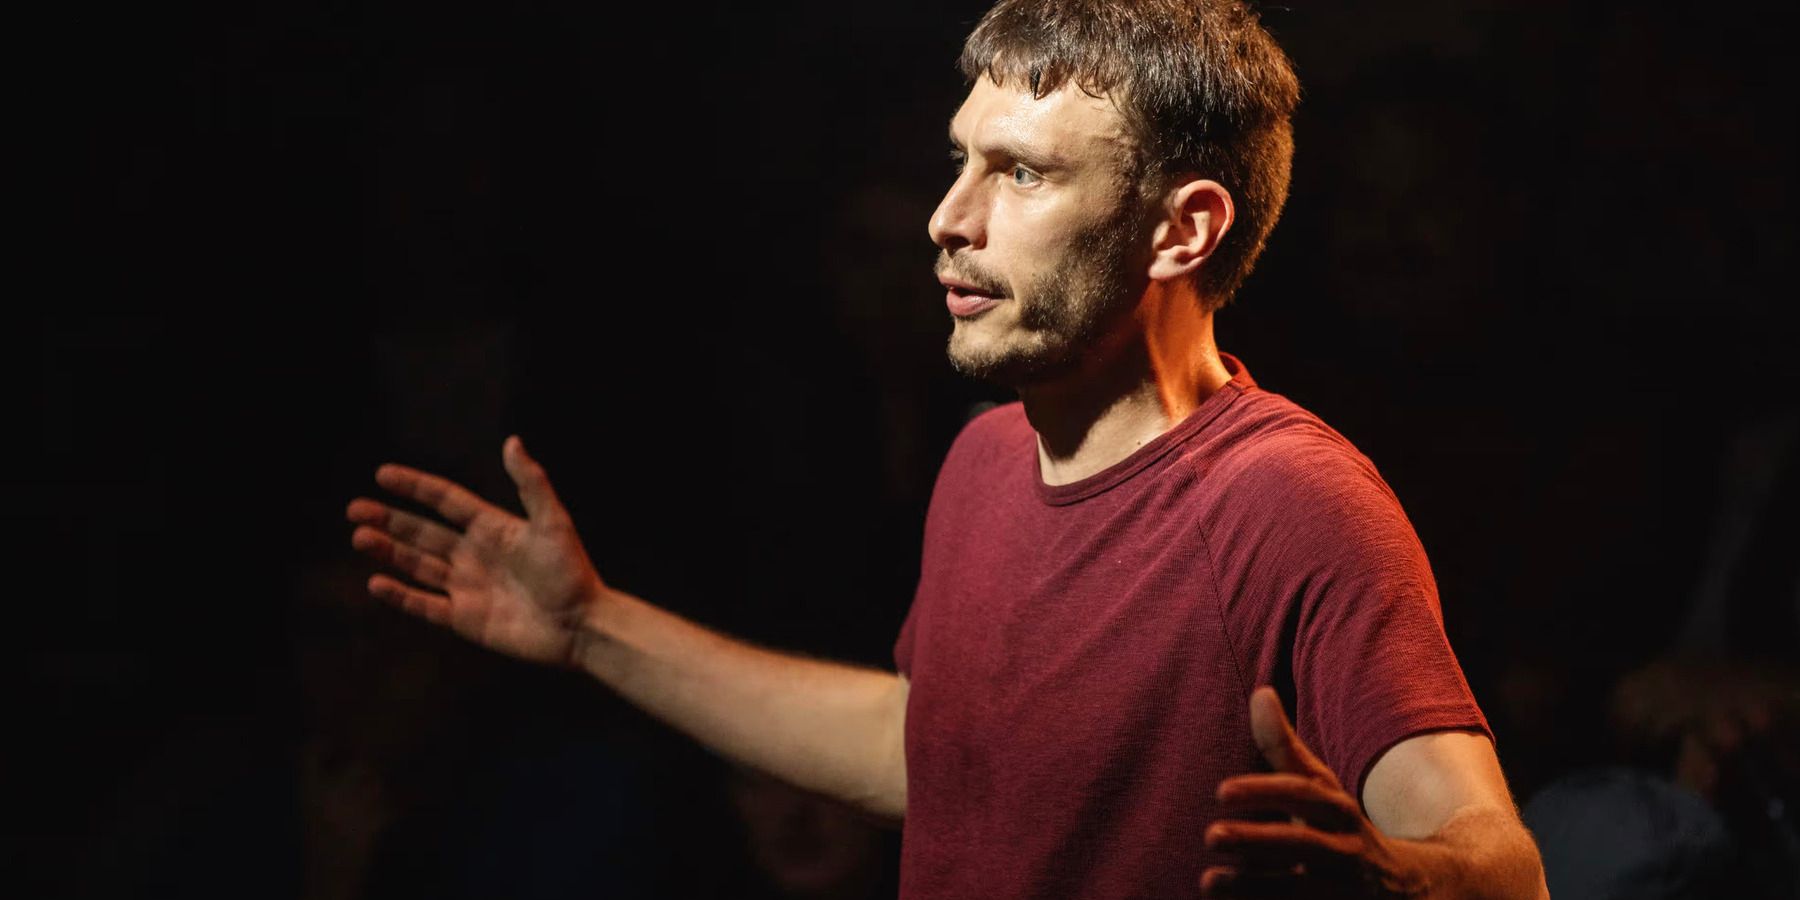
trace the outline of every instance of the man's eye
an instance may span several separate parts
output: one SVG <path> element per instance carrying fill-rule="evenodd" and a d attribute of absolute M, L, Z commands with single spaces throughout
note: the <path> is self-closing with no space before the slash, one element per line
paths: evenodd
<path fill-rule="evenodd" d="M 967 162 L 967 157 L 965 153 L 961 151 L 953 150 L 949 152 L 949 159 L 953 168 L 957 173 L 961 173 L 965 167 Z"/>
<path fill-rule="evenodd" d="M 1015 184 L 1022 186 L 1033 184 L 1040 180 L 1040 176 L 1033 172 L 1021 166 L 1015 166 L 1012 170 L 1012 177 Z"/>

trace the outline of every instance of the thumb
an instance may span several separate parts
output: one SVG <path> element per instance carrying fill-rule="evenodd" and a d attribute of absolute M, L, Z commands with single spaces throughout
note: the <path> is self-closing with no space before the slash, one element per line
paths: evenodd
<path fill-rule="evenodd" d="M 1266 685 L 1255 689 L 1250 698 L 1250 714 L 1253 739 L 1267 761 L 1275 771 L 1327 779 L 1335 785 L 1339 782 L 1331 769 L 1323 764 L 1300 739 L 1285 714 L 1278 694 L 1274 688 Z"/>
<path fill-rule="evenodd" d="M 530 520 L 538 520 L 560 508 L 560 504 L 541 465 L 527 454 L 520 438 L 516 434 L 507 438 L 502 447 L 503 464 L 509 476 L 517 487 L 521 501 Z"/>

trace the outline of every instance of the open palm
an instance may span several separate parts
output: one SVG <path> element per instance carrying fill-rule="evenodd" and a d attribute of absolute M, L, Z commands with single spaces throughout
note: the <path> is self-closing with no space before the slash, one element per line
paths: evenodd
<path fill-rule="evenodd" d="M 439 522 L 366 498 L 353 499 L 345 513 L 357 526 L 350 539 L 354 548 L 418 583 L 416 587 L 384 574 L 372 575 L 367 586 L 371 594 L 484 645 L 527 660 L 561 666 L 574 666 L 580 622 L 605 589 L 576 534 L 572 520 L 554 494 L 544 470 L 526 454 L 517 436 L 507 438 L 502 450 L 503 464 L 518 489 L 528 517 L 522 518 L 491 504 L 465 488 L 439 476 L 396 464 L 381 465 L 375 479 L 385 490 L 435 510 L 446 522 Z"/>

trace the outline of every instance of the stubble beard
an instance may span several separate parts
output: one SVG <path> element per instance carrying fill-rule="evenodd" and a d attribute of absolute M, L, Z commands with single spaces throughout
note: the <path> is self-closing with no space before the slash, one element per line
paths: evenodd
<path fill-rule="evenodd" d="M 1131 314 L 1148 281 L 1140 266 L 1133 266 L 1136 247 L 1135 210 L 1125 203 L 1119 213 L 1076 235 L 1068 251 L 1053 269 L 1033 275 L 1024 288 L 1003 302 L 1016 305 L 1016 330 L 1024 333 L 970 346 L 964 331 L 982 328 L 982 322 L 957 322 L 947 345 L 947 358 L 958 373 L 998 385 L 1016 389 L 1057 380 L 1081 368 L 1087 353 L 1096 349 L 1122 316 Z"/>

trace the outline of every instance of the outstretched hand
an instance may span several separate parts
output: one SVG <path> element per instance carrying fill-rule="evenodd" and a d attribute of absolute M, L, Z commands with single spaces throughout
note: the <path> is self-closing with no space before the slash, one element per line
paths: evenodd
<path fill-rule="evenodd" d="M 1210 867 L 1202 874 L 1201 889 L 1207 897 L 1354 898 L 1419 897 L 1425 893 L 1424 878 L 1407 862 L 1405 845 L 1380 833 L 1331 770 L 1306 747 L 1290 725 L 1275 689 L 1265 686 L 1254 691 L 1249 701 L 1253 738 L 1274 772 L 1225 778 L 1217 789 L 1224 813 L 1204 834 L 1207 848 L 1237 857 L 1239 865 Z M 1286 814 L 1288 822 L 1255 821 L 1244 816 Z"/>
<path fill-rule="evenodd" d="M 526 453 L 518 436 L 511 436 L 502 445 L 503 466 L 518 489 L 527 517 L 522 518 L 491 504 L 465 488 L 439 476 L 391 463 L 378 468 L 375 481 L 387 491 L 437 511 L 443 523 L 360 496 L 349 504 L 345 516 L 357 526 L 351 536 L 352 547 L 417 583 L 412 585 L 385 574 L 372 575 L 366 586 L 372 595 L 484 645 L 527 660 L 561 666 L 574 666 L 580 623 L 606 590 L 577 536 L 572 520 L 557 498 L 542 467 Z"/>

